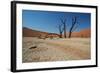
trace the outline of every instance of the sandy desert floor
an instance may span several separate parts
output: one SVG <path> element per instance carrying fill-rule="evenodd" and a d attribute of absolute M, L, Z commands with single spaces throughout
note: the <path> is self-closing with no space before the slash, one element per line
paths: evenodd
<path fill-rule="evenodd" d="M 67 60 L 65 61 L 70 60 L 83 60 L 90 59 L 91 57 L 90 41 L 90 38 L 75 38 L 67 39 L 69 38 L 63 39 L 58 39 L 60 38 L 56 39 L 41 39 L 30 37 L 23 37 L 23 44 L 22 55 L 22 59 L 23 63 L 32 62 L 38 62 L 53 61 L 63 61 Z"/>

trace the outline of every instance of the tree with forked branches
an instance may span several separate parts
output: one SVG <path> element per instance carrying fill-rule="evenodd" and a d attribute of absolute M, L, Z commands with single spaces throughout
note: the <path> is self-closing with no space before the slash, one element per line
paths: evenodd
<path fill-rule="evenodd" d="M 60 18 L 61 24 L 58 24 L 59 33 L 61 34 L 59 36 L 61 39 L 64 31 L 64 38 L 66 38 L 66 19 L 64 19 Z"/>
<path fill-rule="evenodd" d="M 71 38 L 72 32 L 76 30 L 79 25 L 79 23 L 77 21 L 77 17 L 75 16 L 73 17 L 72 18 L 72 22 L 71 26 L 69 30 L 69 34 L 68 38 Z"/>
<path fill-rule="evenodd" d="M 60 33 L 59 37 L 62 38 L 63 28 L 62 24 L 58 24 L 59 35 Z"/>
<path fill-rule="evenodd" d="M 64 19 L 60 18 L 63 28 L 64 34 L 64 38 L 66 38 L 66 19 Z"/>

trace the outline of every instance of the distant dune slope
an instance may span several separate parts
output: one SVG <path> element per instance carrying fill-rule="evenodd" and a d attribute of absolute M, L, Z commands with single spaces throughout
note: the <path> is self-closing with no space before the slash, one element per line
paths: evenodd
<path fill-rule="evenodd" d="M 48 35 L 49 33 L 49 37 L 53 36 L 54 37 L 58 37 L 60 35 L 55 33 L 50 33 L 36 30 L 31 29 L 24 27 L 23 28 L 23 37 L 38 37 L 43 36 L 41 37 Z M 89 27 L 88 29 L 84 29 L 78 32 L 72 32 L 72 37 L 83 37 L 87 38 L 91 37 L 91 31 Z M 68 32 L 67 35 L 68 37 Z"/>
<path fill-rule="evenodd" d="M 47 33 L 48 32 L 43 32 L 31 29 L 24 27 L 23 28 L 23 36 L 26 37 L 39 37 L 41 35 L 46 35 Z"/>
<path fill-rule="evenodd" d="M 84 29 L 79 32 L 74 32 L 72 33 L 72 37 L 87 37 L 85 38 L 91 37 L 91 30 L 89 29 Z"/>

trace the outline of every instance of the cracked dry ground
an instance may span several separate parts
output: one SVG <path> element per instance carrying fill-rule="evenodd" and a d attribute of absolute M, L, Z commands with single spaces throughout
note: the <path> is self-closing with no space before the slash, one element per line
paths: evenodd
<path fill-rule="evenodd" d="M 22 59 L 23 63 L 32 62 L 39 62 L 54 61 L 58 61 L 73 60 L 83 60 L 90 59 L 91 57 L 90 43 L 90 39 L 88 38 L 75 38 L 67 39 L 69 38 L 65 39 L 44 39 L 46 40 L 30 37 L 23 37 L 23 44 L 22 55 Z M 33 47 L 36 46 L 35 48 L 30 49 L 28 48 Z"/>

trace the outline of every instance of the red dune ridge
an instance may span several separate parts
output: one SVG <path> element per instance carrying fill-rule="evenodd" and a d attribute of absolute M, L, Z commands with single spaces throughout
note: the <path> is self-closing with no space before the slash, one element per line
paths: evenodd
<path fill-rule="evenodd" d="M 23 28 L 23 37 L 42 37 L 40 36 L 45 37 L 45 36 L 48 37 L 58 37 L 60 35 L 55 33 L 50 33 L 36 30 L 31 29 L 24 27 Z M 89 27 L 88 29 L 84 29 L 78 32 L 72 32 L 72 36 L 70 37 L 76 37 L 87 38 L 91 37 L 91 29 Z M 67 36 L 68 38 L 68 34 L 69 34 L 67 31 Z"/>
<path fill-rule="evenodd" d="M 84 29 L 78 32 L 72 32 L 72 37 L 84 37 L 88 38 L 91 37 L 91 29 L 87 28 L 89 29 Z"/>
<path fill-rule="evenodd" d="M 51 33 L 40 31 L 31 29 L 24 27 L 23 28 L 23 36 L 26 37 L 58 37 L 60 35 L 55 33 Z"/>

